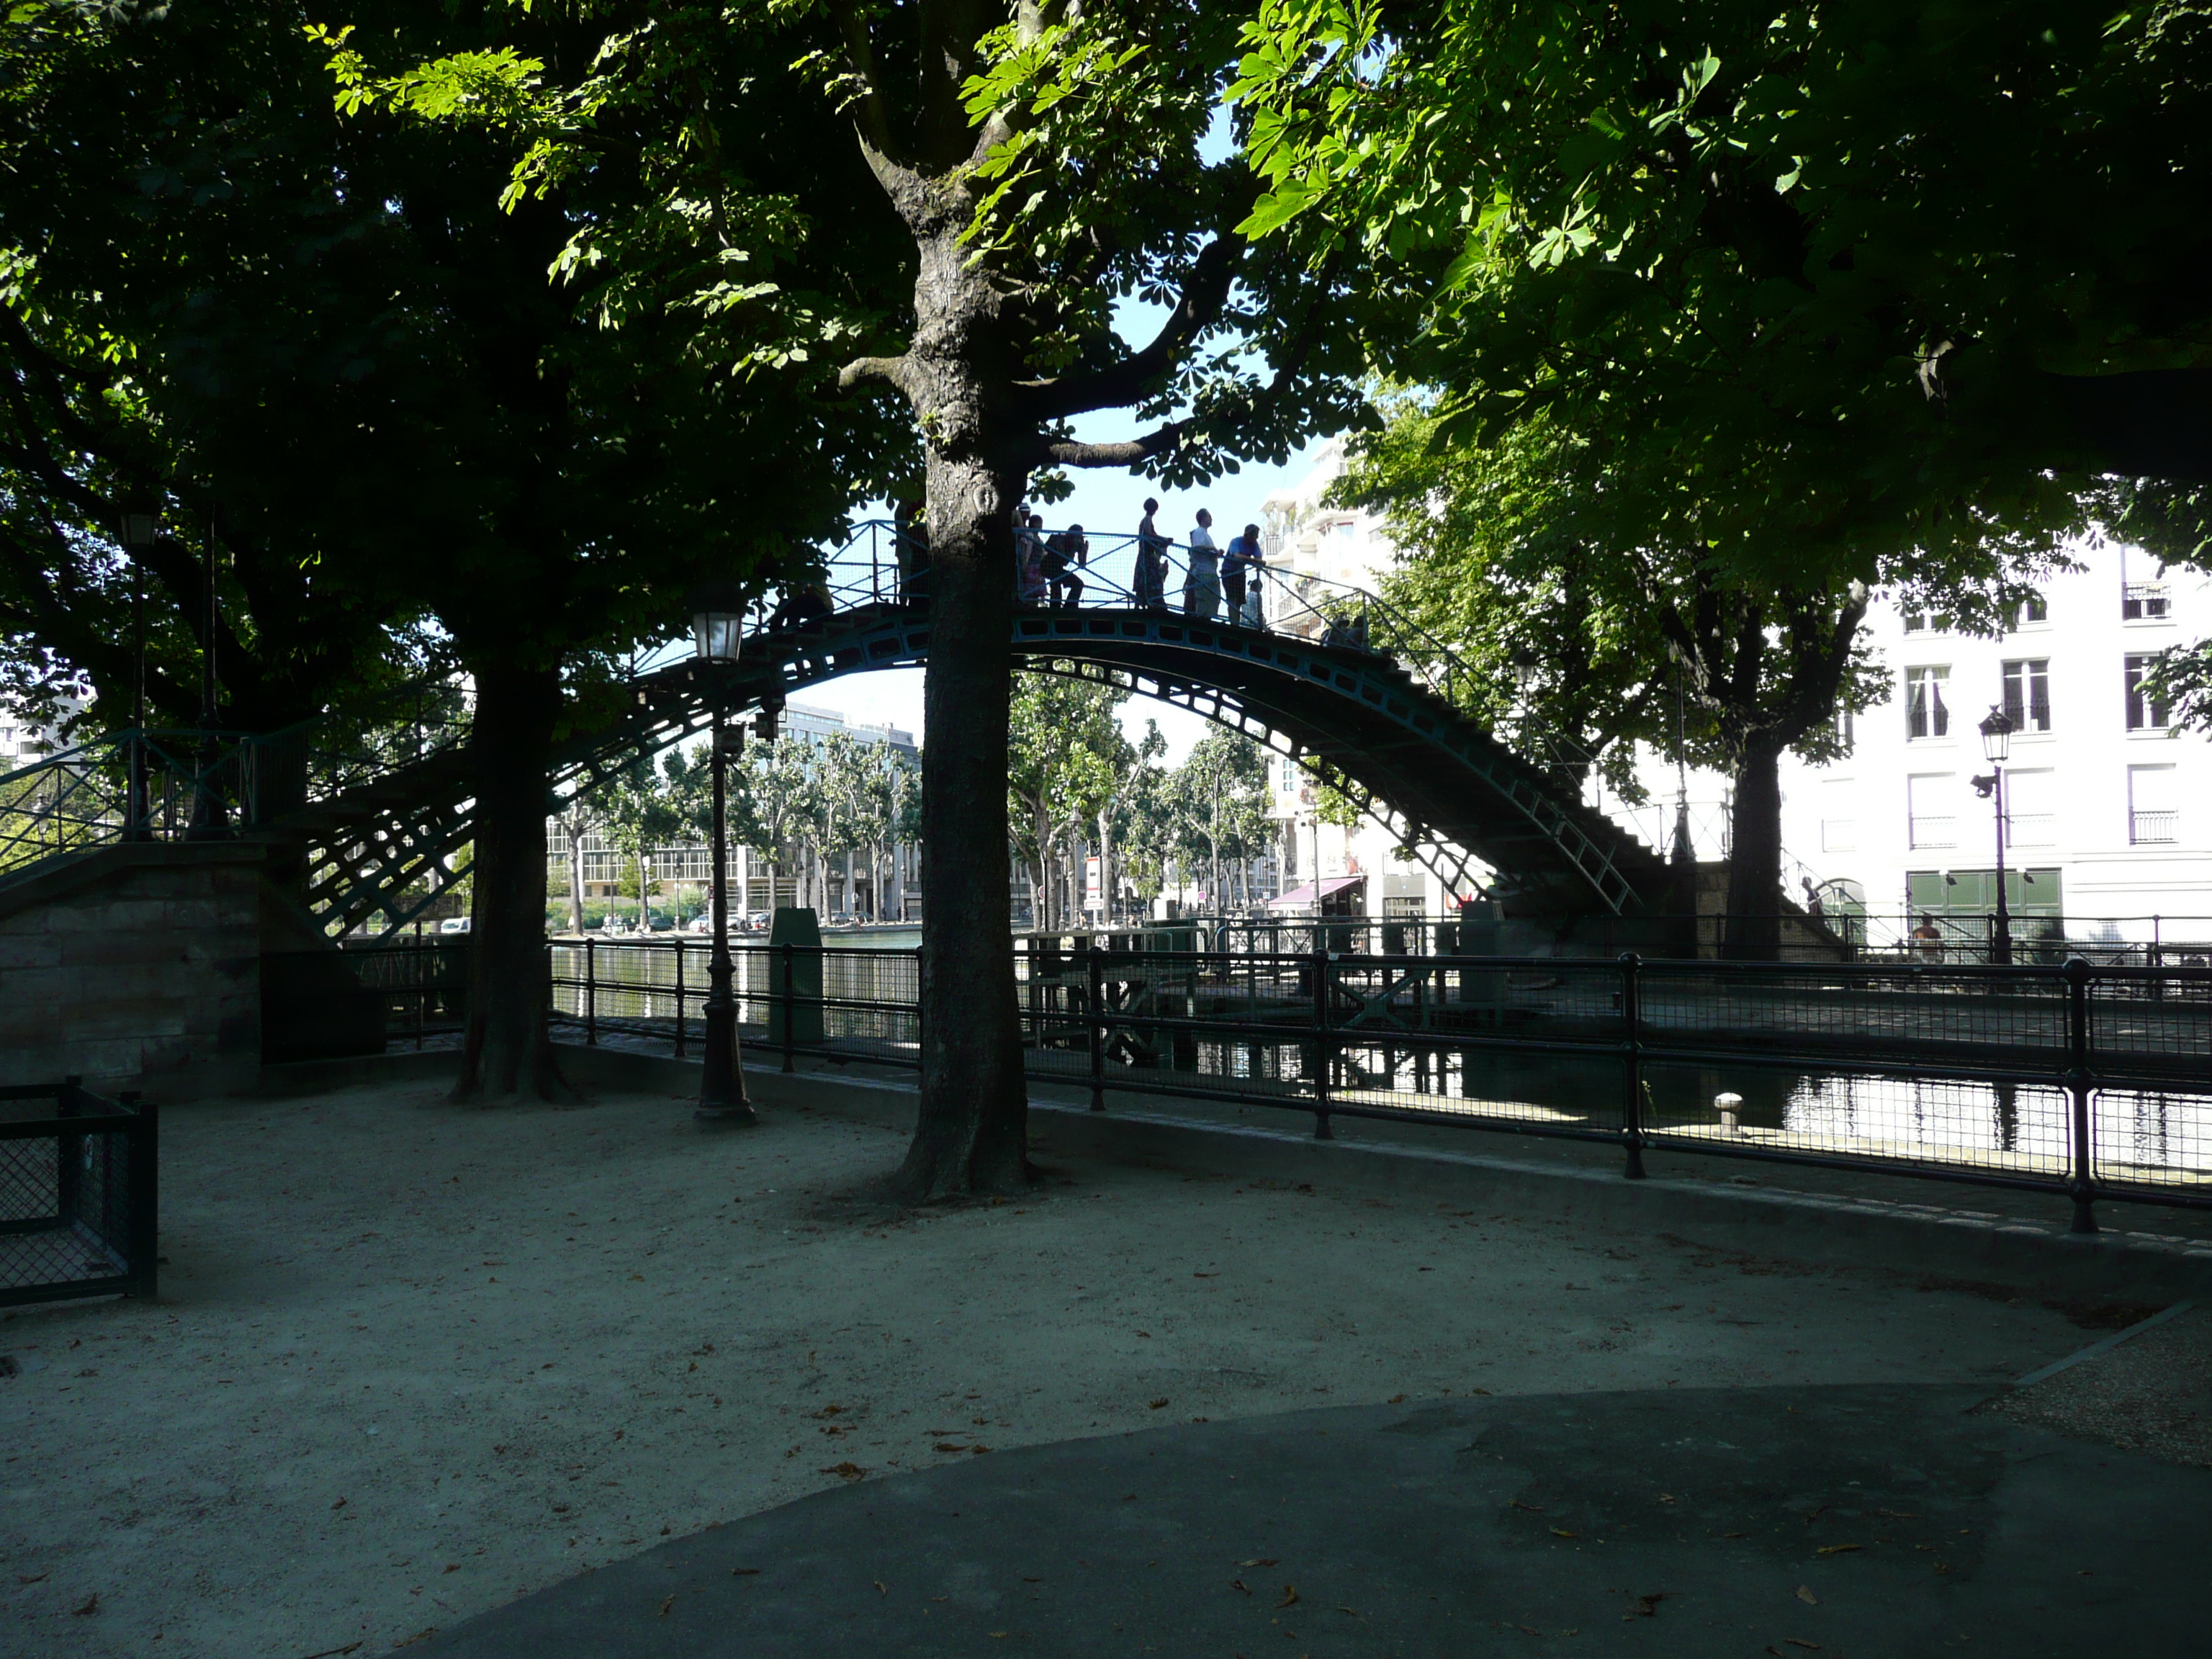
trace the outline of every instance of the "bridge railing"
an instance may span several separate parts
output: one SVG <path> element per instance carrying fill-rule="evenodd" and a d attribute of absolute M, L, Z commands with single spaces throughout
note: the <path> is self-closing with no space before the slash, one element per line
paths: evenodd
<path fill-rule="evenodd" d="M 1088 1092 L 1095 1109 L 1114 1095 L 1276 1107 L 1310 1115 L 1322 1139 L 1336 1117 L 1370 1117 L 1611 1144 L 1638 1174 L 1647 1150 L 1869 1170 L 2065 1195 L 2082 1226 L 2100 1199 L 2212 1207 L 2212 969 L 2051 965 L 1798 964 L 1136 949 L 1063 949 L 1042 942 L 1016 957 L 1018 1009 L 1030 1079 Z M 749 1062 L 792 1067 L 800 1055 L 914 1067 L 921 1062 L 917 952 L 738 945 L 737 989 Z M 687 1053 L 697 1042 L 708 979 L 704 939 L 552 942 L 554 1018 L 584 1042 Z"/>
<path fill-rule="evenodd" d="M 328 799 L 465 741 L 468 727 L 466 700 L 451 681 L 404 687 L 326 716 L 268 734 L 216 728 L 129 728 L 64 748 L 0 777 L 0 878 L 53 856 L 115 843 L 218 837 L 265 823 L 295 808 Z"/>

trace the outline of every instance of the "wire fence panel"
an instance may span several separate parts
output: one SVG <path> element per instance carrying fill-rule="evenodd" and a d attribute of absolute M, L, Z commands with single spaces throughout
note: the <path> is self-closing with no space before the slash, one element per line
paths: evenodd
<path fill-rule="evenodd" d="M 0 1305 L 121 1293 L 151 1297 L 156 1291 L 158 1121 L 154 1107 L 129 1095 L 113 1101 L 93 1095 L 72 1081 L 0 1089 Z"/>
<path fill-rule="evenodd" d="M 1652 1141 L 1694 1150 L 1795 1152 L 1831 1158 L 2064 1182 L 2072 1166 L 2069 1095 L 2057 1083 L 1986 1082 L 1847 1073 L 1813 1074 L 1759 1066 L 1686 1066 L 1656 1060 L 1647 1066 Z"/>

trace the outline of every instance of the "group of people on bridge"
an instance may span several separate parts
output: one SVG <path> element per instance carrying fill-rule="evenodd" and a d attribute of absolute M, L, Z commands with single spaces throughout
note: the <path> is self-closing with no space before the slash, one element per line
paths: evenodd
<path fill-rule="evenodd" d="M 1259 525 L 1249 522 L 1224 546 L 1214 539 L 1212 514 L 1201 507 L 1182 548 L 1186 556 L 1180 592 L 1182 613 L 1194 620 L 1218 620 L 1255 630 L 1269 626 L 1263 594 L 1268 564 Z M 1053 532 L 1025 502 L 1015 513 L 1015 582 L 1018 604 L 1056 611 L 1075 611 L 1092 587 L 1115 592 L 1119 586 L 1091 565 L 1092 545 L 1081 523 Z M 1137 609 L 1170 612 L 1171 552 L 1179 545 L 1157 526 L 1160 502 L 1149 497 L 1133 540 L 1134 561 L 1127 600 Z M 902 500 L 895 504 L 892 538 L 898 604 L 926 604 L 930 559 L 927 509 L 919 500 Z M 786 586 L 765 626 L 770 635 L 819 632 L 838 606 L 828 580 L 819 574 Z M 1293 599 L 1294 617 L 1276 625 L 1304 635 L 1302 617 L 1309 614 L 1321 644 L 1369 650 L 1365 606 L 1325 613 Z"/>
<path fill-rule="evenodd" d="M 1261 589 L 1266 561 L 1259 525 L 1249 524 L 1224 547 L 1214 540 L 1212 514 L 1201 507 L 1183 545 L 1187 553 L 1181 610 L 1194 619 L 1223 619 L 1253 629 L 1266 626 Z M 1016 515 L 1017 597 L 1024 605 L 1072 611 L 1081 604 L 1091 550 L 1083 526 L 1075 523 L 1058 532 L 1047 532 L 1042 515 L 1024 507 Z M 1168 611 L 1170 538 L 1159 532 L 1155 520 L 1161 504 L 1148 497 L 1136 534 L 1134 569 L 1129 598 L 1140 609 Z"/>

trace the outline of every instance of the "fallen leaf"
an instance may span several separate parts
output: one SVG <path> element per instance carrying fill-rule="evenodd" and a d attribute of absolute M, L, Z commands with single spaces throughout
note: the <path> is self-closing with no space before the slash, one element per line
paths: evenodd
<path fill-rule="evenodd" d="M 987 1445 L 979 1443 L 971 1445 L 969 1449 L 969 1452 L 974 1455 L 983 1455 L 988 1453 L 992 1449 Z"/>
<path fill-rule="evenodd" d="M 1139 1330 L 1136 1334 L 1137 1337 L 1149 1339 L 1152 1334 L 1149 1331 Z"/>
<path fill-rule="evenodd" d="M 1577 1538 L 1577 1534 L 1571 1531 L 1557 1528 L 1549 1528 L 1553 1535 L 1565 1539 L 1572 1540 Z"/>
<path fill-rule="evenodd" d="M 1545 1512 L 1542 1507 L 1528 1504 L 1517 1499 L 1510 1500 L 1510 1507 L 1540 1514 Z"/>
<path fill-rule="evenodd" d="M 76 1616 L 85 1616 L 95 1613 L 98 1610 L 99 1600 L 99 1592 L 94 1592 L 82 1604 L 72 1609 L 73 1614 Z"/>
<path fill-rule="evenodd" d="M 1407 1396 L 1401 1393 L 1390 1397 L 1385 1403 L 1395 1404 L 1403 1402 Z"/>
<path fill-rule="evenodd" d="M 963 1444 L 957 1444 L 947 1443 L 939 1443 L 933 1445 L 933 1449 L 939 1454 L 955 1454 L 965 1451 L 969 1449 Z"/>
<path fill-rule="evenodd" d="M 342 1509 L 347 1505 L 348 1500 L 345 1497 L 340 1497 L 331 1506 L 333 1510 Z"/>
<path fill-rule="evenodd" d="M 1828 1546 L 1820 1547 L 1816 1552 L 1818 1555 L 1825 1556 L 1862 1550 L 1865 1547 L 1857 1543 L 1843 1543 Z"/>
<path fill-rule="evenodd" d="M 428 1639 L 437 1633 L 437 1627 L 432 1626 L 394 1644 L 395 1650 L 416 1644 Z"/>
<path fill-rule="evenodd" d="M 1658 1604 L 1667 1597 L 1667 1592 L 1657 1592 L 1638 1595 L 1635 1598 L 1637 1605 L 1631 1616 L 1655 1617 Z"/>
<path fill-rule="evenodd" d="M 731 1576 L 758 1576 L 762 1570 L 741 1567 L 737 1567 L 731 1570 Z"/>
<path fill-rule="evenodd" d="M 674 1594 L 666 1596 L 660 1605 L 656 1616 L 665 1617 L 669 1613 L 676 1598 Z"/>
<path fill-rule="evenodd" d="M 34 1576 L 19 1576 L 17 1582 L 21 1585 L 28 1585 L 45 1581 L 51 1577 L 51 1571 Z"/>
<path fill-rule="evenodd" d="M 449 1574 L 459 1571 L 460 1568 L 460 1564 L 449 1564 L 442 1569 L 442 1574 Z"/>
<path fill-rule="evenodd" d="M 1000 1631 L 988 1632 L 988 1636 L 994 1639 L 1005 1639 L 1009 1635 L 1009 1632 Z"/>
<path fill-rule="evenodd" d="M 1218 1273 L 1194 1272 L 1192 1277 L 1199 1279 L 1208 1279 L 1218 1276 Z"/>
<path fill-rule="evenodd" d="M 1254 1567 L 1271 1567 L 1279 1564 L 1279 1558 L 1255 1558 L 1239 1562 L 1240 1566 L 1249 1568 Z"/>
<path fill-rule="evenodd" d="M 1299 1599 L 1297 1593 L 1293 1586 L 1286 1584 L 1283 1588 L 1283 1600 L 1278 1603 L 1279 1607 L 1287 1607 L 1297 1603 Z"/>
<path fill-rule="evenodd" d="M 1820 1644 L 1801 1638 L 1783 1638 L 1784 1642 L 1790 1645 L 1814 1651 L 1821 1650 Z"/>
<path fill-rule="evenodd" d="M 1249 1588 L 1241 1578 L 1231 1580 L 1231 1587 L 1236 1589 L 1248 1595 L 1253 1594 Z"/>
<path fill-rule="evenodd" d="M 1164 1408 L 1170 1402 L 1164 1397 L 1153 1400 L 1149 1402 L 1149 1408 L 1155 1410 Z"/>
<path fill-rule="evenodd" d="M 824 1467 L 818 1472 L 835 1474 L 848 1480 L 862 1478 L 867 1471 L 848 1460 L 836 1465 Z"/>
<path fill-rule="evenodd" d="M 1022 1582 L 1030 1583 L 1040 1583 L 1045 1581 L 1040 1577 L 1035 1577 L 1023 1576 Z"/>
<path fill-rule="evenodd" d="M 885 1585 L 880 1581 L 874 1581 L 874 1586 L 878 1591 L 880 1595 L 887 1595 L 888 1592 Z"/>
<path fill-rule="evenodd" d="M 365 1641 L 359 1639 L 342 1646 L 322 1650 L 312 1655 L 305 1656 L 305 1659 L 341 1659 L 357 1651 L 365 1644 Z"/>
<path fill-rule="evenodd" d="M 1796 1597 L 1808 1605 L 1818 1605 L 1818 1599 L 1808 1586 L 1801 1585 L 1795 1591 Z"/>

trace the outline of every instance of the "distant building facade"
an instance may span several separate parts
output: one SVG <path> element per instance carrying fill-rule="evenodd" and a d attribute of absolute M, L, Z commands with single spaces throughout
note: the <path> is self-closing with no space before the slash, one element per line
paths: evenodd
<path fill-rule="evenodd" d="M 1845 720 L 1849 754 L 1823 767 L 1784 759 L 1783 824 L 1789 884 L 1802 896 L 1806 885 L 1894 923 L 1927 913 L 1962 924 L 1987 919 L 1996 906 L 1997 801 L 1975 787 L 1992 775 L 1978 727 L 1995 707 L 2014 724 L 2002 773 L 2008 911 L 2030 921 L 2015 936 L 2035 937 L 2037 921 L 2065 916 L 2069 937 L 2143 943 L 2154 939 L 2212 939 L 2212 740 L 2177 728 L 2140 685 L 2145 667 L 2163 648 L 2212 634 L 2212 578 L 2181 570 L 2165 574 L 2141 551 L 2107 543 L 2074 548 L 2075 569 L 2053 574 L 2001 638 L 1955 633 L 1942 617 L 1876 596 L 1865 631 L 1889 678 L 1888 701 Z M 1702 860 L 1725 857 L 1729 798 L 1724 777 L 1690 773 L 1692 834 Z M 1640 770 L 1653 803 L 1618 812 L 1657 847 L 1671 836 L 1677 784 L 1670 761 L 1655 754 Z"/>
<path fill-rule="evenodd" d="M 902 842 L 886 848 L 886 873 L 872 877 L 866 860 L 840 850 L 829 854 L 810 883 L 789 859 L 778 862 L 750 848 L 732 844 L 729 854 L 730 902 L 733 911 L 748 915 L 798 903 L 803 888 L 811 899 L 826 892 L 830 910 L 850 908 L 872 921 L 919 918 L 921 863 L 915 844 Z M 778 741 L 817 744 L 836 732 L 867 744 L 886 744 L 918 763 L 920 751 L 913 733 L 892 726 L 848 722 L 838 712 L 792 702 L 783 710 Z M 653 848 L 648 854 L 648 869 L 660 895 L 672 897 L 679 888 L 704 891 L 712 879 L 712 850 L 702 840 Z M 631 860 L 598 831 L 587 832 L 581 840 L 582 896 L 588 900 L 615 900 L 635 878 Z M 548 825 L 548 874 L 555 889 L 565 890 L 572 867 L 568 834 L 557 819 Z"/>

